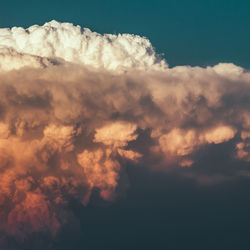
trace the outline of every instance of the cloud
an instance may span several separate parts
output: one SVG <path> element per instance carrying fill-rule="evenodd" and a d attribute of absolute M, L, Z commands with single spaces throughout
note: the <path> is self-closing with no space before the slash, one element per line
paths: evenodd
<path fill-rule="evenodd" d="M 100 69 L 116 70 L 125 70 L 128 68 L 132 68 L 147 70 L 158 69 L 156 70 L 167 68 L 166 62 L 157 56 L 149 40 L 139 36 L 128 34 L 123 34 L 115 35 L 109 34 L 101 35 L 86 28 L 84 30 L 79 26 L 75 26 L 70 23 L 60 23 L 55 21 L 51 21 L 42 26 L 34 25 L 26 29 L 19 27 L 14 27 L 11 29 L 0 29 L 0 48 L 1 68 L 5 70 L 14 69 L 30 65 L 47 65 L 49 62 L 49 58 L 53 58 L 56 64 L 58 58 L 69 62 L 88 66 Z M 15 57 L 15 64 L 9 64 L 13 57 Z M 8 51 L 5 50 L 7 46 Z"/>
<path fill-rule="evenodd" d="M 25 237 L 33 232 L 49 232 L 54 236 L 72 215 L 67 208 L 68 202 L 73 198 L 87 206 L 93 190 L 97 190 L 103 200 L 113 200 L 119 194 L 118 189 L 127 164 L 136 164 L 153 169 L 167 170 L 195 165 L 200 151 L 206 147 L 229 143 L 234 145 L 230 156 L 236 161 L 250 161 L 249 145 L 250 131 L 250 73 L 242 68 L 230 63 L 225 63 L 206 68 L 185 66 L 168 68 L 167 63 L 156 55 L 148 39 L 132 35 L 101 35 L 68 23 L 60 23 L 53 21 L 42 26 L 33 26 L 27 29 L 20 28 L 4 29 L 0 30 L 0 154 L 0 218 L 2 230 L 10 234 Z M 150 140 L 146 140 L 140 146 L 140 137 L 146 130 Z M 211 177 L 199 177 L 199 181 L 206 180 L 206 183 L 213 183 Z M 220 174 L 216 181 L 228 179 Z"/>

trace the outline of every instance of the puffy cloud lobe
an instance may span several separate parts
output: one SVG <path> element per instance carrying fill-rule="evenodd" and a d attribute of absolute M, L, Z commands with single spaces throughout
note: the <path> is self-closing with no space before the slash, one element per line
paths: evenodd
<path fill-rule="evenodd" d="M 135 134 L 136 126 L 135 124 L 120 122 L 114 122 L 101 128 L 96 130 L 96 132 L 94 140 L 96 142 L 102 142 L 103 144 L 118 147 L 126 146 L 128 142 L 136 139 L 137 135 Z"/>
<path fill-rule="evenodd" d="M 114 35 L 110 34 L 101 35 L 95 32 L 91 32 L 88 28 L 83 29 L 79 26 L 75 26 L 70 23 L 60 23 L 55 21 L 51 21 L 41 26 L 35 25 L 26 29 L 19 27 L 14 27 L 11 29 L 0 29 L 0 48 L 1 68 L 5 70 L 14 69 L 29 65 L 31 66 L 35 65 L 42 66 L 50 63 L 49 58 L 54 58 L 53 62 L 57 62 L 55 59 L 59 58 L 72 63 L 81 64 L 97 68 L 112 70 L 126 70 L 127 68 L 148 69 L 164 69 L 168 65 L 156 55 L 150 42 L 146 39 L 135 35 L 125 34 Z M 10 63 L 13 57 L 16 57 L 14 65 Z"/>
<path fill-rule="evenodd" d="M 217 144 L 222 143 L 228 141 L 234 137 L 236 133 L 236 130 L 230 127 L 221 125 L 217 125 L 217 127 L 204 132 L 198 132 L 194 130 L 183 130 L 175 128 L 167 134 L 160 136 L 159 141 L 159 145 L 157 149 L 162 151 L 168 155 L 172 155 L 176 159 L 179 157 L 185 157 L 178 163 L 183 167 L 192 165 L 193 161 L 190 159 L 186 159 L 185 156 L 191 155 L 194 151 L 199 149 L 201 146 L 212 143 Z"/>
<path fill-rule="evenodd" d="M 239 67 L 232 64 L 221 64 L 206 68 L 183 66 L 172 68 L 166 68 L 166 63 L 157 59 L 148 40 L 132 35 L 101 35 L 67 24 L 52 22 L 41 26 L 32 26 L 26 30 L 22 28 L 4 29 L 0 30 L 1 59 L 0 84 L 0 219 L 2 228 L 8 233 L 24 236 L 33 232 L 45 231 L 55 235 L 65 223 L 65 218 L 72 216 L 66 207 L 69 200 L 74 198 L 86 205 L 94 189 L 98 189 L 101 197 L 107 201 L 115 198 L 121 175 L 128 162 L 135 164 L 148 165 L 146 161 L 150 155 L 161 169 L 167 169 L 175 167 L 191 167 L 196 160 L 196 155 L 200 149 L 210 145 L 233 141 L 235 145 L 235 159 L 250 161 L 249 145 L 250 131 L 250 73 Z M 138 147 L 140 132 L 150 130 L 150 142 Z"/>

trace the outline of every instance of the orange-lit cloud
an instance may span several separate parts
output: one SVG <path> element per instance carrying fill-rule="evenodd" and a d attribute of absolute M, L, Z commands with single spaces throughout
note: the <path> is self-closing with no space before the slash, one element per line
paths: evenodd
<path fill-rule="evenodd" d="M 190 167 L 195 163 L 197 152 L 206 146 L 234 141 L 235 147 L 234 158 L 250 162 L 250 111 L 250 73 L 233 64 L 221 64 L 205 68 L 184 66 L 169 68 L 164 60 L 160 60 L 147 39 L 131 35 L 100 35 L 89 30 L 81 31 L 81 27 L 53 22 L 40 27 L 34 25 L 27 30 L 20 28 L 0 29 L 0 204 L 1 210 L 0 215 L 1 227 L 10 234 L 23 235 L 38 231 L 49 231 L 54 236 L 65 222 L 58 211 L 64 209 L 69 199 L 76 199 L 86 206 L 94 189 L 98 189 L 101 197 L 107 201 L 115 198 L 122 171 L 127 163 L 146 165 L 144 151 L 135 146 L 141 131 L 150 130 L 151 143 L 143 145 L 161 168 Z"/>

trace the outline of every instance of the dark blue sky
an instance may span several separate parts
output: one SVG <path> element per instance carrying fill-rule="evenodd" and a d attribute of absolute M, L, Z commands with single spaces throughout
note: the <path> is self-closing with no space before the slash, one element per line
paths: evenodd
<path fill-rule="evenodd" d="M 250 1 L 244 0 L 194 0 L 190 1 L 184 0 L 128 0 L 124 1 L 114 0 L 97 0 L 81 1 L 71 0 L 67 1 L 63 0 L 48 1 L 26 0 L 27 1 L 12 0 L 8 1 L 4 0 L 1 3 L 1 10 L 0 27 L 22 26 L 26 27 L 35 24 L 42 24 L 53 19 L 60 21 L 72 22 L 101 33 L 133 33 L 148 37 L 156 49 L 158 53 L 164 53 L 167 60 L 171 66 L 184 64 L 205 66 L 222 62 L 232 62 L 238 65 L 250 68 L 249 52 L 250 42 Z"/>

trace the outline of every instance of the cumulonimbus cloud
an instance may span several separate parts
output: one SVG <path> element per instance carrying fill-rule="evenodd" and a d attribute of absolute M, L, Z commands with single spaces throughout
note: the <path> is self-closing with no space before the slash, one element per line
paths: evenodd
<path fill-rule="evenodd" d="M 250 162 L 250 73 L 242 68 L 230 63 L 223 63 L 207 68 L 183 66 L 168 68 L 166 62 L 155 53 L 151 44 L 147 39 L 132 35 L 101 35 L 68 23 L 60 23 L 53 21 L 42 26 L 32 26 L 27 29 L 20 28 L 0 29 L 0 202 L 0 218 L 2 230 L 9 234 L 24 235 L 36 231 L 49 231 L 56 234 L 67 216 L 60 216 L 62 208 L 72 197 L 87 205 L 93 189 L 97 188 L 102 198 L 108 200 L 115 198 L 121 172 L 127 162 L 142 164 L 148 155 L 157 162 L 155 168 L 191 167 L 195 162 L 197 152 L 208 145 L 219 144 L 234 140 L 235 146 L 234 158 Z M 147 153 L 130 144 L 137 141 L 141 131 L 150 130 L 151 143 L 145 144 Z"/>

